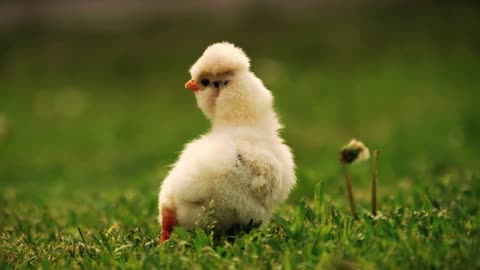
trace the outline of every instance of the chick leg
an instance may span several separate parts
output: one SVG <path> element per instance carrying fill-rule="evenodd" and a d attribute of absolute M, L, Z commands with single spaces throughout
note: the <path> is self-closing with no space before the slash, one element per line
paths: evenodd
<path fill-rule="evenodd" d="M 174 227 L 176 224 L 176 211 L 171 209 L 163 207 L 165 208 L 162 208 L 162 232 L 161 236 L 160 243 L 162 243 L 169 239 Z"/>

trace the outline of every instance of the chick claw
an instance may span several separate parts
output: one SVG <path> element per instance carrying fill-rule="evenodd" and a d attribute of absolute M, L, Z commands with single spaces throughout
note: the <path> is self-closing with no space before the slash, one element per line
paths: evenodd
<path fill-rule="evenodd" d="M 176 224 L 176 215 L 175 210 L 170 209 L 166 208 L 162 208 L 162 232 L 161 236 L 160 243 L 161 244 L 170 238 L 170 236 L 173 230 L 173 228 Z"/>

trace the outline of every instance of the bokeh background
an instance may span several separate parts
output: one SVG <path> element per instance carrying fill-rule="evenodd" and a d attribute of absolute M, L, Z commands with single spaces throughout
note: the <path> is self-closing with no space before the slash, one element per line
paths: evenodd
<path fill-rule="evenodd" d="M 0 192 L 11 208 L 35 202 L 71 210 L 96 196 L 144 196 L 149 202 L 151 222 L 155 222 L 156 195 L 161 181 L 185 143 L 208 130 L 209 124 L 196 106 L 193 94 L 182 87 L 189 78 L 188 69 L 209 44 L 220 41 L 230 41 L 245 49 L 252 60 L 252 69 L 275 95 L 275 106 L 285 126 L 283 136 L 294 151 L 297 160 L 299 181 L 291 200 L 313 198 L 313 186 L 321 180 L 325 183 L 327 196 L 346 208 L 344 185 L 338 160 L 339 148 L 353 137 L 363 140 L 369 147 L 380 149 L 379 176 L 379 196 L 384 201 L 408 202 L 410 192 L 418 187 L 442 182 L 444 186 L 455 186 L 478 174 L 480 138 L 480 20 L 479 5 L 474 3 L 433 1 L 267 1 L 49 1 L 1 1 L 0 6 Z M 360 202 L 368 202 L 370 165 L 352 166 L 355 193 Z"/>

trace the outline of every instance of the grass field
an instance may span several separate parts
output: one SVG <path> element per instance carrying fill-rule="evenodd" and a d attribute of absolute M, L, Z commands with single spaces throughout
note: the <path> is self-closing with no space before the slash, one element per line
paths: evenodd
<path fill-rule="evenodd" d="M 480 25 L 474 13 L 457 14 L 444 11 L 426 17 L 409 10 L 404 18 L 388 12 L 363 16 L 353 14 L 342 20 L 329 17 L 321 19 L 274 20 L 260 23 L 254 18 L 241 22 L 233 20 L 223 23 L 191 20 L 159 21 L 147 26 L 119 31 L 27 28 L 0 33 L 0 269 L 31 268 L 66 268 L 256 269 L 480 269 L 480 237 L 480 155 L 480 110 L 478 106 L 480 95 L 480 58 L 479 41 L 475 33 Z M 158 245 L 160 229 L 157 222 L 157 192 L 163 177 L 185 143 L 208 129 L 208 122 L 196 107 L 193 95 L 182 87 L 189 76 L 187 70 L 209 43 L 228 39 L 244 48 L 252 59 L 252 69 L 275 95 L 276 108 L 286 127 L 282 134 L 296 155 L 298 183 L 288 202 L 280 209 L 266 228 L 238 237 L 233 241 L 214 241 L 210 232 L 176 230 L 172 240 L 163 246 Z M 354 137 L 362 140 L 372 149 L 379 149 L 379 217 L 369 216 L 371 166 L 368 162 L 350 167 L 360 220 L 352 221 L 338 157 L 340 147 Z"/>

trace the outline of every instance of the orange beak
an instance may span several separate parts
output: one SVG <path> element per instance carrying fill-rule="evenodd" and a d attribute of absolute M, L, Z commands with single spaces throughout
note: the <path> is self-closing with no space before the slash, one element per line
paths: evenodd
<path fill-rule="evenodd" d="M 185 88 L 189 89 L 193 91 L 197 91 L 201 89 L 200 88 L 198 84 L 197 84 L 195 80 L 192 79 L 190 80 L 185 84 Z"/>

